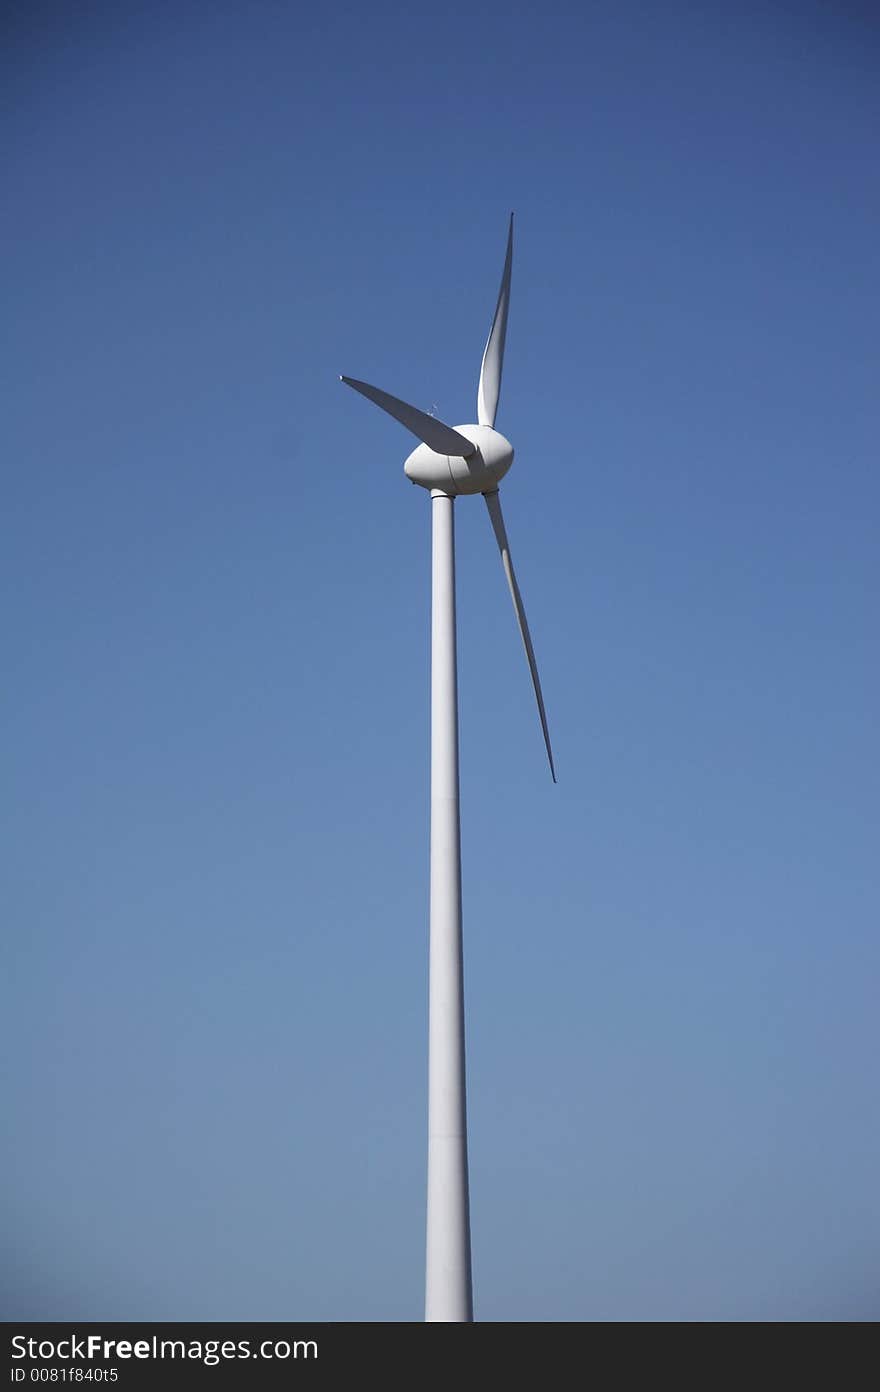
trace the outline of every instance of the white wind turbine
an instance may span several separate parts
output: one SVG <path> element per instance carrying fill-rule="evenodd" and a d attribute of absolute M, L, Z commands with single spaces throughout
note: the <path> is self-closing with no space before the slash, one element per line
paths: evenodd
<path fill-rule="evenodd" d="M 553 781 L 555 773 L 543 699 L 528 625 L 511 558 L 497 486 L 513 462 L 513 447 L 494 427 L 500 391 L 511 282 L 513 219 L 511 215 L 505 262 L 496 309 L 481 365 L 477 410 L 479 423 L 450 427 L 424 412 L 360 380 L 340 378 L 396 419 L 422 442 L 408 457 L 403 468 L 411 481 L 431 491 L 432 505 L 431 810 L 430 850 L 429 1119 L 425 1320 L 431 1321 L 469 1321 L 473 1319 L 468 1187 L 462 953 L 458 733 L 453 504 L 457 495 L 483 494 L 503 563 L 529 666 Z"/>

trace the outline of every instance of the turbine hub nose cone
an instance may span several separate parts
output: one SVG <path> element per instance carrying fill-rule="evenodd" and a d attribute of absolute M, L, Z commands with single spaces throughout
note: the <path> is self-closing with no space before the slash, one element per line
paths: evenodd
<path fill-rule="evenodd" d="M 511 467 L 514 452 L 510 442 L 500 433 L 485 425 L 469 424 L 455 427 L 456 431 L 474 444 L 475 452 L 467 457 L 441 455 L 424 444 L 419 445 L 406 460 L 404 467 L 407 476 L 412 482 L 430 490 L 437 489 L 453 495 L 481 493 L 493 490 Z"/>

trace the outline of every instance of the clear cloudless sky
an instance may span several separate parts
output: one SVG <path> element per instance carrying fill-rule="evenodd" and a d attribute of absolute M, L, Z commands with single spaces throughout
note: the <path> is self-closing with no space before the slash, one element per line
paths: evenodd
<path fill-rule="evenodd" d="M 517 212 L 513 291 L 499 425 L 517 449 L 504 506 L 543 681 L 560 782 L 552 786 L 510 600 L 483 504 L 462 499 L 457 511 L 468 1079 L 476 1317 L 490 1321 L 863 1319 L 880 1316 L 877 705 L 880 24 L 874 5 L 623 0 L 559 4 L 41 3 L 6 5 L 2 51 L 3 236 L 4 985 L 3 1313 L 7 1319 L 416 1320 L 422 1318 L 426 1125 L 429 502 L 401 473 L 412 437 L 337 379 L 361 376 L 455 424 L 474 420 L 478 366 L 498 290 L 509 210 Z"/>

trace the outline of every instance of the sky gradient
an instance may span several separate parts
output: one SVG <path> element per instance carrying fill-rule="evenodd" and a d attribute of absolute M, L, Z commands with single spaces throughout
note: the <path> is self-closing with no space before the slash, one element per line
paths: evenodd
<path fill-rule="evenodd" d="M 457 502 L 465 959 L 475 1310 L 480 1320 L 866 1319 L 880 1316 L 878 1045 L 877 526 L 880 24 L 869 5 L 648 3 L 373 5 L 180 3 L 7 6 L 0 87 L 7 206 L 2 235 L 5 669 L 4 1220 L 10 1257 L 0 1288 L 5 1319 L 416 1320 L 422 1318 L 426 1123 L 429 501 L 401 473 L 412 437 L 337 381 L 340 372 L 372 382 L 455 425 L 474 420 L 478 368 L 497 293 L 509 210 L 517 211 L 512 300 L 498 425 L 517 450 L 503 493 L 508 531 L 538 657 L 559 779 L 553 787 L 499 556 L 480 500 Z"/>

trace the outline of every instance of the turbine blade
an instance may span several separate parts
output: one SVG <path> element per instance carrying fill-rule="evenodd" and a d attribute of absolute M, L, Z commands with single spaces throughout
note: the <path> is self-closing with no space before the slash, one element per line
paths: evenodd
<path fill-rule="evenodd" d="M 513 246 L 513 216 L 511 212 L 505 262 L 494 318 L 482 360 L 478 391 L 478 423 L 494 427 L 499 400 L 509 305 Z"/>
<path fill-rule="evenodd" d="M 465 437 L 443 423 L 413 406 L 375 387 L 341 375 L 340 380 L 353 388 L 396 419 L 421 441 L 438 454 L 468 458 L 477 447 Z"/>
<path fill-rule="evenodd" d="M 545 710 L 535 656 L 523 604 L 512 563 L 507 535 L 502 513 L 498 490 L 483 494 L 490 516 L 511 594 L 521 637 L 525 649 L 537 703 L 552 779 L 556 783 L 556 776 Z"/>

